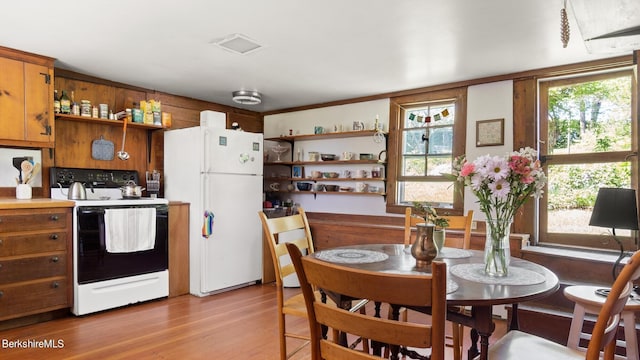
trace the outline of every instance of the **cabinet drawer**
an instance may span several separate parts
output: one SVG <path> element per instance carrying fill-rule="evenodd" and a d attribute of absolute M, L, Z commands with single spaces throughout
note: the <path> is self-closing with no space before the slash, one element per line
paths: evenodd
<path fill-rule="evenodd" d="M 7 260 L 0 259 L 0 285 L 5 284 L 39 279 L 44 278 L 60 276 L 65 276 L 67 269 L 67 253 L 56 253 L 51 255 L 34 257 L 27 257 Z"/>
<path fill-rule="evenodd" d="M 51 310 L 58 308 L 62 308 L 69 307 L 70 299 L 68 299 L 68 282 L 66 278 L 62 277 L 55 279 L 49 279 L 39 282 L 34 282 L 22 285 L 0 285 L 0 320 L 16 317 L 30 313 L 41 312 L 42 309 Z"/>
<path fill-rule="evenodd" d="M 69 235 L 66 231 L 50 231 L 40 233 L 24 234 L 6 235 L 0 234 L 0 257 L 21 255 L 57 251 L 65 251 Z"/>
<path fill-rule="evenodd" d="M 67 217 L 70 216 L 70 212 L 61 211 L 60 209 L 42 210 L 35 210 L 31 209 L 30 211 L 16 211 L 12 213 L 4 212 L 0 213 L 0 233 L 10 232 L 51 229 L 65 229 L 67 224 Z"/>

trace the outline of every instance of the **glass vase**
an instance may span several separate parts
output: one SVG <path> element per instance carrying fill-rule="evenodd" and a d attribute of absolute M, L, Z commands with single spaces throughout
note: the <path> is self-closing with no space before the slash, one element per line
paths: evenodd
<path fill-rule="evenodd" d="M 416 268 L 425 268 L 430 265 L 433 259 L 437 257 L 438 251 L 433 238 L 435 225 L 431 224 L 423 223 L 418 223 L 416 226 L 416 238 L 411 248 L 411 254 L 416 260 Z"/>
<path fill-rule="evenodd" d="M 508 220 L 487 220 L 486 225 L 486 237 L 484 257 L 485 274 L 494 277 L 504 277 L 508 275 L 508 269 L 510 261 L 510 245 L 509 243 L 510 229 L 512 221 Z"/>

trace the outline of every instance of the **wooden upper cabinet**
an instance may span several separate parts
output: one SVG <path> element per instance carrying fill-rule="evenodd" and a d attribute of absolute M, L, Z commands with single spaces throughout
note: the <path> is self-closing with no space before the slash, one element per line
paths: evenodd
<path fill-rule="evenodd" d="M 5 48 L 0 48 L 0 145 L 34 147 L 54 147 L 54 126 L 52 101 L 53 93 L 53 59 L 38 56 Z"/>
<path fill-rule="evenodd" d="M 27 63 L 24 64 L 25 74 L 25 112 L 26 116 L 25 121 L 26 131 L 25 140 L 30 141 L 53 143 L 54 137 L 54 129 L 52 95 L 53 70 L 45 66 Z"/>
<path fill-rule="evenodd" d="M 24 69 L 23 62 L 10 59 L 0 58 L 0 89 L 0 140 L 23 140 L 25 136 L 25 120 L 24 105 L 25 101 L 24 90 Z"/>

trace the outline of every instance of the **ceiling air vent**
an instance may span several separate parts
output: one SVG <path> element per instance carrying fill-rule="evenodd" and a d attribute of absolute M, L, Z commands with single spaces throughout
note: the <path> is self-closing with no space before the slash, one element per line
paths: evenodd
<path fill-rule="evenodd" d="M 253 40 L 241 34 L 232 34 L 222 39 L 217 39 L 213 41 L 214 44 L 224 49 L 238 54 L 245 55 L 253 52 L 258 50 L 262 48 L 262 46 Z"/>

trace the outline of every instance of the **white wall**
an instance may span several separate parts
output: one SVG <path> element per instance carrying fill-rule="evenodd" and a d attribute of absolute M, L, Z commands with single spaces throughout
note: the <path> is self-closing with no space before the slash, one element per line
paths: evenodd
<path fill-rule="evenodd" d="M 18 170 L 13 166 L 12 157 L 24 157 L 29 156 L 33 157 L 34 163 L 41 163 L 41 150 L 34 150 L 11 148 L 0 148 L 0 187 L 16 187 L 16 179 L 19 174 Z M 41 174 L 43 173 L 39 173 L 31 182 L 33 187 L 42 187 Z"/>
<path fill-rule="evenodd" d="M 363 122 L 366 129 L 373 129 L 376 117 L 384 130 L 388 131 L 389 107 L 389 99 L 371 101 L 265 116 L 264 123 L 264 130 L 265 138 L 288 135 L 290 128 L 294 134 L 314 134 L 314 126 L 321 126 L 331 130 L 336 126 L 342 126 L 343 131 L 351 130 L 354 121 Z M 385 201 L 383 196 L 341 195 L 332 195 L 320 194 L 314 199 L 313 195 L 292 193 L 290 197 L 294 202 L 300 204 L 306 211 L 372 215 L 385 215 Z M 303 152 L 304 160 L 308 160 L 308 151 L 315 151 L 339 155 L 346 150 L 356 153 L 372 153 L 377 156 L 379 152 L 385 149 L 385 143 L 375 143 L 372 136 L 351 138 L 303 141 L 296 141 L 293 151 L 285 154 L 282 158 L 290 159 L 293 154 L 294 160 L 299 148 Z M 305 172 L 308 176 L 312 170 L 331 171 L 340 171 L 347 169 L 354 171 L 360 168 L 370 171 L 373 165 L 339 165 L 335 166 L 305 166 Z M 355 187 L 355 183 L 335 183 Z M 371 181 L 371 185 L 383 185 L 383 183 Z M 265 145 L 265 150 L 268 151 L 270 145 Z M 271 175 L 266 172 L 265 176 Z"/>
<path fill-rule="evenodd" d="M 478 157 L 486 154 L 503 156 L 513 151 L 513 81 L 504 81 L 472 86 L 468 87 L 467 110 L 467 121 L 466 156 L 469 161 L 473 161 Z M 476 124 L 478 121 L 505 118 L 504 135 L 504 145 L 500 146 L 490 146 L 476 147 Z M 479 220 L 485 220 L 484 214 L 480 211 L 477 199 L 469 189 L 465 187 L 465 197 L 464 204 L 465 212 L 469 210 L 474 210 L 474 219 Z"/>
<path fill-rule="evenodd" d="M 505 155 L 513 150 L 513 82 L 509 80 L 472 86 L 468 87 L 467 104 L 467 120 L 466 155 L 468 160 L 473 160 L 479 156 L 487 154 L 496 155 Z M 332 129 L 336 125 L 342 125 L 345 130 L 351 129 L 353 121 L 363 121 L 367 129 L 372 128 L 377 114 L 386 132 L 388 129 L 390 99 L 379 100 L 265 116 L 264 127 L 265 138 L 286 135 L 292 130 L 293 134 L 312 134 L 316 125 Z M 300 195 L 292 194 L 291 198 L 309 211 L 372 215 L 392 215 L 385 213 L 385 201 L 383 197 L 354 196 L 339 195 L 333 196 L 319 194 L 315 200 L 312 195 Z M 290 159 L 293 154 L 294 159 L 298 148 L 302 149 L 305 161 L 308 150 L 339 154 L 343 151 L 364 152 L 377 152 L 382 149 L 369 138 L 349 138 L 330 140 L 296 142 L 293 153 L 284 154 Z M 504 139 L 504 146 L 494 146 L 476 147 L 476 122 L 484 120 L 505 118 Z M 464 210 L 474 209 L 474 219 L 485 220 L 477 205 L 475 196 L 466 188 Z M 307 166 L 304 171 L 312 170 L 312 166 Z M 339 171 L 340 167 L 327 171 Z"/>

